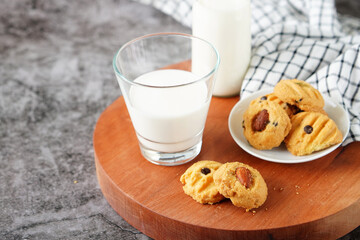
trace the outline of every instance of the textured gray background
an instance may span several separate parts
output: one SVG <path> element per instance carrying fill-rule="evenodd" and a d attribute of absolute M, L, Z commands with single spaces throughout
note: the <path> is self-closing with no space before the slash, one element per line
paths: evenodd
<path fill-rule="evenodd" d="M 20 0 L 0 0 L 0 239 L 149 239 L 132 227 L 113 211 L 102 195 L 97 182 L 93 157 L 92 138 L 93 130 L 97 119 L 103 110 L 120 95 L 111 64 L 113 55 L 122 44 L 135 37 L 148 33 L 170 31 L 185 32 L 189 33 L 190 29 L 184 27 L 155 9 L 127 0 L 110 1 L 80 0 L 76 1 Z M 360 0 L 348 1 L 343 0 L 338 3 L 340 12 L 360 16 Z M 360 239 L 360 227 L 342 239 Z"/>

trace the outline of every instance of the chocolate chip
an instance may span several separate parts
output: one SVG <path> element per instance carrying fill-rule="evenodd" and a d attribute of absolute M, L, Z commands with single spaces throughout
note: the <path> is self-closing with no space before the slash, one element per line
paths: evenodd
<path fill-rule="evenodd" d="M 263 96 L 259 99 L 262 100 L 267 100 L 267 96 Z"/>
<path fill-rule="evenodd" d="M 209 168 L 202 168 L 201 170 L 201 174 L 202 173 L 205 175 L 209 174 L 211 171 Z"/>
<path fill-rule="evenodd" d="M 295 114 L 299 113 L 304 111 L 302 110 L 296 106 L 295 105 L 287 104 L 288 107 L 291 111 L 293 115 L 297 115 Z"/>
<path fill-rule="evenodd" d="M 304 130 L 307 134 L 311 134 L 313 131 L 313 130 L 312 126 L 308 125 L 307 124 L 304 128 Z"/>
<path fill-rule="evenodd" d="M 278 124 L 278 122 L 273 122 L 273 125 L 276 127 Z"/>
<path fill-rule="evenodd" d="M 266 127 L 266 125 L 270 122 L 269 119 L 269 115 L 267 110 L 265 109 L 263 109 L 263 110 L 256 114 L 253 119 L 252 122 L 252 129 L 255 131 L 263 131 Z"/>

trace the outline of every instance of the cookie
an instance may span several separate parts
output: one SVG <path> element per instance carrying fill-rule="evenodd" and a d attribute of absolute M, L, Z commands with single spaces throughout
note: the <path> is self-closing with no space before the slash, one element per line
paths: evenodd
<path fill-rule="evenodd" d="M 324 108 L 324 100 L 320 92 L 308 83 L 301 80 L 294 79 L 290 80 L 282 80 L 275 85 L 274 90 L 274 94 L 280 99 L 284 102 L 288 103 L 293 108 L 294 114 L 304 111 L 309 111 L 320 112 L 324 113 L 323 106 Z"/>
<path fill-rule="evenodd" d="M 220 193 L 227 198 L 230 198 L 233 204 L 238 207 L 242 207 L 248 210 L 259 207 L 266 201 L 268 193 L 267 186 L 263 178 L 259 172 L 255 169 L 248 165 L 238 162 L 229 162 L 224 164 L 215 172 L 214 177 L 214 181 Z"/>
<path fill-rule="evenodd" d="M 326 115 L 318 112 L 303 112 L 295 115 L 291 118 L 292 128 L 287 136 L 284 141 L 288 150 L 294 155 L 298 156 L 311 154 L 313 152 L 321 150 L 329 147 L 336 144 L 341 143 L 343 138 L 342 134 L 336 125 L 335 122 Z"/>
<path fill-rule="evenodd" d="M 224 196 L 221 195 L 218 190 L 214 183 L 213 178 L 214 173 L 222 164 L 215 161 L 210 161 L 204 160 L 195 163 L 187 169 L 180 179 L 181 183 L 184 184 L 183 189 L 185 193 L 190 196 L 196 201 L 203 204 L 211 204 L 216 203 L 224 199 Z"/>
<path fill-rule="evenodd" d="M 273 101 L 263 101 L 259 102 L 256 98 L 250 104 L 248 108 L 244 113 L 243 118 L 243 128 L 244 136 L 253 147 L 260 150 L 268 150 L 279 146 L 282 142 L 290 130 L 291 126 L 290 118 L 281 105 Z"/>

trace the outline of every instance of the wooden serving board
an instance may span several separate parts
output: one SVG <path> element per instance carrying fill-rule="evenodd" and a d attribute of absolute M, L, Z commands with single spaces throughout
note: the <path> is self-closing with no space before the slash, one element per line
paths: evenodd
<path fill-rule="evenodd" d="M 158 166 L 147 161 L 141 155 L 135 133 L 123 99 L 121 96 L 103 112 L 96 125 L 93 138 L 97 176 L 102 192 L 113 209 L 129 223 L 145 234 L 156 239 L 335 239 L 344 235 L 360 225 L 360 143 L 356 142 L 339 148 L 325 157 L 310 162 L 298 164 L 282 164 L 265 161 L 252 156 L 241 149 L 233 140 L 228 129 L 228 117 L 231 110 L 240 98 L 212 98 L 203 138 L 203 146 L 200 154 L 192 161 L 184 165 L 172 167 Z M 213 205 L 203 205 L 196 202 L 184 193 L 179 179 L 188 167 L 198 160 L 212 160 L 223 162 L 239 161 L 250 165 L 259 170 L 268 185 L 268 197 L 264 205 L 252 212 L 233 206 L 228 199 Z"/>

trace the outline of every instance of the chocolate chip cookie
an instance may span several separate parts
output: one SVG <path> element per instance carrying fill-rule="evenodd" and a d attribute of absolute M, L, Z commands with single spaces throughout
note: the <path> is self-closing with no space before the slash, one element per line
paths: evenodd
<path fill-rule="evenodd" d="M 203 160 L 195 163 L 187 169 L 180 179 L 181 183 L 184 184 L 183 189 L 186 194 L 190 196 L 196 201 L 203 204 L 213 204 L 219 202 L 225 198 L 219 192 L 213 180 L 213 176 L 215 172 L 222 164 L 218 162 L 214 161 Z"/>
<path fill-rule="evenodd" d="M 288 150 L 294 155 L 298 156 L 311 154 L 313 152 L 318 151 L 324 149 L 341 142 L 343 138 L 342 134 L 336 125 L 335 122 L 326 115 L 318 112 L 303 112 L 295 115 L 291 118 L 292 128 L 288 135 L 285 139 L 285 143 Z"/>
<path fill-rule="evenodd" d="M 320 92 L 316 89 L 310 84 L 304 81 L 296 79 L 292 79 L 290 80 L 282 80 L 275 85 L 274 90 L 274 94 L 280 99 L 284 102 L 287 103 L 294 113 L 293 115 L 299 112 L 305 111 L 314 112 L 320 112 L 325 113 L 323 109 L 324 105 L 324 100 Z"/>

